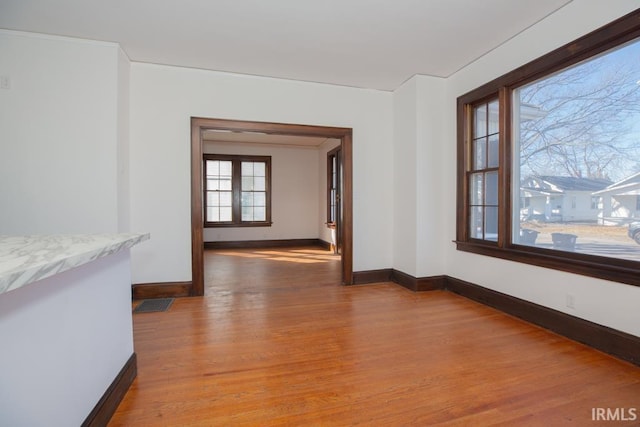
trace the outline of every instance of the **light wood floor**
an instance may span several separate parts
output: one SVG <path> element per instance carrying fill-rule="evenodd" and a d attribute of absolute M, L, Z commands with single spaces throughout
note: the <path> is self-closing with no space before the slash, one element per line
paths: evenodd
<path fill-rule="evenodd" d="M 468 426 L 586 426 L 639 425 L 640 420 L 623 422 L 592 421 L 592 408 L 633 408 L 640 418 L 640 368 L 568 340 L 487 307 L 444 291 L 414 293 L 391 283 L 346 287 L 338 286 L 339 261 L 328 253 L 312 248 L 263 250 L 209 251 L 205 254 L 208 284 L 206 297 L 177 299 L 168 312 L 134 314 L 134 336 L 139 374 L 109 425 L 116 426 L 165 426 L 188 425 L 211 426 L 349 426 L 420 426 L 443 425 Z"/>

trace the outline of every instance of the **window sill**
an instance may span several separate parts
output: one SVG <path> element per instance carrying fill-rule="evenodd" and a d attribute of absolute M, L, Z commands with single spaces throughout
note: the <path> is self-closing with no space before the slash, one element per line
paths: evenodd
<path fill-rule="evenodd" d="M 486 243 L 476 242 L 454 241 L 457 250 L 482 255 L 508 260 L 571 273 L 638 286 L 640 286 L 640 271 L 634 261 L 614 260 L 606 257 L 530 247 L 522 245 L 513 245 L 507 248 L 501 248 L 490 242 Z"/>
<path fill-rule="evenodd" d="M 223 223 L 219 224 L 213 223 L 205 223 L 203 228 L 234 228 L 257 227 L 271 227 L 274 222 L 253 222 L 249 223 Z"/>

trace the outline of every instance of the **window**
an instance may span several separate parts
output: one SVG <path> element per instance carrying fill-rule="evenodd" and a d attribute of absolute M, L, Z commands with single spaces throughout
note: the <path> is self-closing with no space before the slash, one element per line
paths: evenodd
<path fill-rule="evenodd" d="M 473 106 L 473 111 L 470 165 L 467 172 L 467 179 L 470 190 L 469 199 L 470 214 L 469 219 L 469 238 L 491 241 L 498 241 L 498 176 L 499 156 L 498 99 L 493 99 Z"/>
<path fill-rule="evenodd" d="M 340 173 L 340 158 L 341 150 L 340 147 L 332 150 L 327 154 L 327 224 L 331 227 L 335 227 L 338 221 L 338 217 L 339 213 L 340 183 L 341 178 Z"/>
<path fill-rule="evenodd" d="M 271 156 L 245 156 L 204 154 L 204 159 L 205 227 L 271 226 L 270 174 Z"/>
<path fill-rule="evenodd" d="M 640 11 L 636 11 L 609 25 L 474 90 L 458 98 L 458 172 L 457 249 L 633 284 L 640 286 L 640 253 L 635 242 L 627 236 L 627 226 L 640 206 L 640 162 L 640 95 Z"/>

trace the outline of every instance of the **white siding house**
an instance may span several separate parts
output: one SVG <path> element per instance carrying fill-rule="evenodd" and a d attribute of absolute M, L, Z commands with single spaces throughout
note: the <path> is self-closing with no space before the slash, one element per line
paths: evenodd
<path fill-rule="evenodd" d="M 616 225 L 628 223 L 632 220 L 640 218 L 640 172 L 633 175 L 606 187 L 605 189 L 595 192 L 594 196 L 602 198 L 598 215 L 598 222 L 605 225 Z"/>
<path fill-rule="evenodd" d="M 574 221 L 587 222 L 596 222 L 599 214 L 598 205 L 593 196 L 594 192 L 604 189 L 611 184 L 610 180 L 556 176 L 534 176 L 524 180 L 521 185 L 521 201 L 520 216 L 522 220 L 535 219 L 547 222 L 570 222 Z"/>

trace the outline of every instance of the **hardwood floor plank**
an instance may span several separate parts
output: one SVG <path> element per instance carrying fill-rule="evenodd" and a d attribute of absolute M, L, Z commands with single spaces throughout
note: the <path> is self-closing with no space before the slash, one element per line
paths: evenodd
<path fill-rule="evenodd" d="M 379 425 L 526 426 L 639 425 L 637 420 L 611 422 L 591 420 L 592 408 L 634 408 L 640 417 L 640 368 L 447 291 L 413 293 L 393 283 L 340 287 L 340 262 L 317 248 L 277 249 L 269 250 L 206 250 L 206 297 L 177 299 L 167 312 L 134 314 L 134 339 L 138 362 L 138 376 L 110 423 L 114 426 L 163 425 L 239 426 L 250 425 Z"/>

